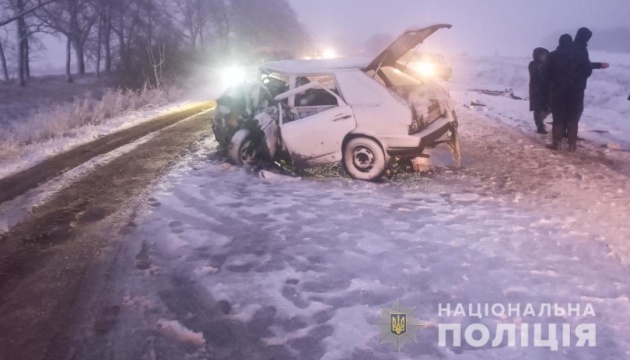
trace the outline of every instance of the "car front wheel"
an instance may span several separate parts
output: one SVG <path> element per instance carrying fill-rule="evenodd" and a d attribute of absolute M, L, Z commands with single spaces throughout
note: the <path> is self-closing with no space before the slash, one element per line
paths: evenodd
<path fill-rule="evenodd" d="M 343 150 L 343 165 L 348 174 L 353 178 L 360 180 L 368 181 L 380 179 L 385 174 L 387 162 L 385 154 L 381 146 L 374 140 L 364 137 L 355 137 L 347 142 Z"/>
<path fill-rule="evenodd" d="M 242 129 L 235 133 L 228 147 L 228 159 L 235 165 L 256 165 L 260 159 L 260 144 L 249 131 Z"/>

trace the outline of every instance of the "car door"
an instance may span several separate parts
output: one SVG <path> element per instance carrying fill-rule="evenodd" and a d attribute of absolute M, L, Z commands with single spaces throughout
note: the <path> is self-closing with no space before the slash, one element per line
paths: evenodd
<path fill-rule="evenodd" d="M 280 127 L 282 139 L 294 162 L 304 164 L 309 166 L 340 161 L 342 154 L 342 144 L 346 135 L 356 128 L 356 122 L 351 107 L 346 104 L 340 96 L 322 87 L 322 89 L 329 92 L 336 100 L 336 104 L 332 105 L 306 106 L 297 106 L 290 109 L 291 116 L 281 116 Z M 318 86 L 311 84 L 311 89 Z"/>

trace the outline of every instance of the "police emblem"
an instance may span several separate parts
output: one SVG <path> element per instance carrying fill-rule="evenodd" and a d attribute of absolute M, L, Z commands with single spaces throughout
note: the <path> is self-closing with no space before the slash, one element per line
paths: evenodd
<path fill-rule="evenodd" d="M 381 317 L 378 324 L 373 325 L 381 331 L 381 338 L 380 343 L 393 343 L 396 347 L 399 352 L 403 345 L 410 342 L 417 343 L 416 332 L 417 329 L 426 325 L 414 319 L 414 315 L 416 307 L 407 308 L 401 304 L 400 300 L 397 300 L 392 308 L 387 308 L 383 307 L 381 313 Z"/>
<path fill-rule="evenodd" d="M 406 327 L 407 314 L 390 314 L 391 324 L 391 332 L 395 335 L 399 336 L 406 333 L 407 330 Z"/>

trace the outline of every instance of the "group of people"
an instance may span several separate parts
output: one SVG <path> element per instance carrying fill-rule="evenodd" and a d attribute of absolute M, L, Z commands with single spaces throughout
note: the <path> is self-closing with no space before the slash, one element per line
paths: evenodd
<path fill-rule="evenodd" d="M 561 145 L 564 138 L 568 138 L 569 151 L 576 151 L 577 147 L 579 122 L 584 108 L 584 96 L 588 78 L 591 76 L 593 69 L 605 69 L 609 67 L 609 63 L 592 63 L 589 58 L 588 43 L 593 34 L 588 28 L 579 28 L 574 40 L 569 34 L 565 34 L 560 37 L 557 49 L 551 52 L 543 48 L 536 48 L 533 53 L 534 60 L 529 64 L 530 82 L 530 111 L 534 111 L 534 118 L 538 133 L 547 134 L 544 122 L 545 118 L 551 113 L 553 119 L 552 142 L 548 147 L 553 150 L 560 150 Z"/>

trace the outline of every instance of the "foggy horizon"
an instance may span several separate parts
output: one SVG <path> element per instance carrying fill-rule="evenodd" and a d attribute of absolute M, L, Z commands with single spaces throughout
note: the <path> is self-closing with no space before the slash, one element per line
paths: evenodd
<path fill-rule="evenodd" d="M 454 26 L 447 34 L 436 33 L 442 45 L 439 50 L 448 54 L 467 53 L 479 55 L 497 54 L 512 56 L 529 55 L 532 49 L 538 46 L 555 47 L 556 43 L 543 43 L 550 35 L 560 32 L 568 32 L 573 35 L 582 26 L 597 30 L 628 26 L 627 18 L 630 13 L 630 2 L 623 0 L 610 0 L 593 7 L 593 1 L 579 0 L 562 0 L 551 2 L 544 0 L 535 0 L 523 2 L 492 0 L 471 3 L 454 0 L 396 0 L 392 1 L 380 0 L 366 2 L 359 0 L 321 0 L 316 2 L 300 0 L 289 0 L 301 21 L 317 40 L 333 42 L 337 39 L 363 44 L 372 35 L 380 33 L 396 36 L 409 26 L 448 23 Z M 349 21 L 345 20 L 352 11 L 356 12 Z M 317 17 L 308 15 L 316 12 L 321 14 Z"/>

